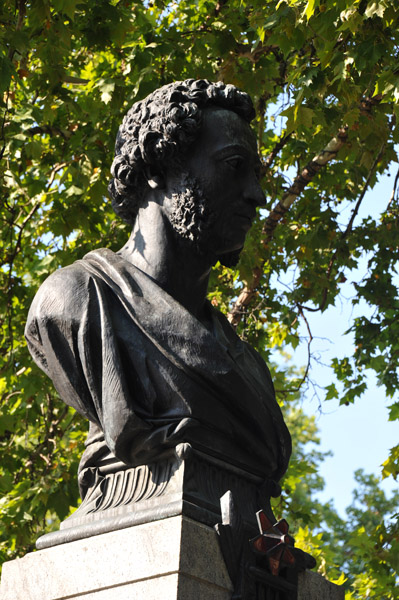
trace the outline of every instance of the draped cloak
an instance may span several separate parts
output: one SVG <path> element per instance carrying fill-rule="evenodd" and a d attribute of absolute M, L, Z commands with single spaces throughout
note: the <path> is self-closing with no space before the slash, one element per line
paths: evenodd
<path fill-rule="evenodd" d="M 90 420 L 90 430 L 80 468 L 81 475 L 102 460 L 113 458 L 132 466 L 148 463 L 182 442 L 277 482 L 286 470 L 291 451 L 291 440 L 276 399 L 269 371 L 260 355 L 238 337 L 224 316 L 207 302 L 213 330 L 208 329 L 146 274 L 119 255 L 107 249 L 100 249 L 89 253 L 81 260 L 52 274 L 41 286 L 30 309 L 25 333 L 30 351 L 36 363 L 52 380 L 62 400 Z"/>

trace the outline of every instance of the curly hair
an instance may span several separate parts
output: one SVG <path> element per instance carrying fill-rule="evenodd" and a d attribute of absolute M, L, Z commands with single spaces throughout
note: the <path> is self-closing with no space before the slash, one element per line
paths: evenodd
<path fill-rule="evenodd" d="M 233 111 L 249 123 L 254 118 L 255 113 L 251 98 L 233 85 L 220 82 L 212 83 L 206 80 L 187 80 L 168 84 L 156 90 L 143 100 L 134 104 L 126 114 L 118 131 L 115 147 L 115 156 L 111 169 L 113 178 L 110 182 L 108 188 L 115 212 L 127 222 L 133 224 L 147 188 L 147 182 L 144 171 L 146 166 L 159 167 L 166 167 L 179 164 L 179 159 L 199 135 L 202 119 L 202 108 L 215 106 Z"/>

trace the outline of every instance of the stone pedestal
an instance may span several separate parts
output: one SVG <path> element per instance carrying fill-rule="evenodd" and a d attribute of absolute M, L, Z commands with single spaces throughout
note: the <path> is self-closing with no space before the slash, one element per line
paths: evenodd
<path fill-rule="evenodd" d="M 216 533 L 212 528 L 182 516 L 174 517 L 99 535 L 31 553 L 20 559 L 5 563 L 3 569 L 0 600 L 60 600 L 64 599 L 105 600 L 230 600 L 232 587 L 220 550 Z"/>
<path fill-rule="evenodd" d="M 211 527 L 221 521 L 220 499 L 229 489 L 233 495 L 236 507 L 245 523 L 257 534 L 256 513 L 261 507 L 273 520 L 270 504 L 273 483 L 265 480 L 258 474 L 251 473 L 240 467 L 194 449 L 188 444 L 181 444 L 153 464 L 129 467 L 121 463 L 101 465 L 88 471 L 87 492 L 81 505 L 71 516 L 61 523 L 60 530 L 44 535 L 37 540 L 36 545 L 39 550 L 121 529 L 182 515 Z"/>
<path fill-rule="evenodd" d="M 55 546 L 28 554 L 24 557 L 4 564 L 0 589 L 0 600 L 230 600 L 233 589 L 221 552 L 217 535 L 213 528 L 181 515 L 153 522 L 139 525 Z M 307 571 L 299 575 L 298 600 L 344 600 L 344 593 L 342 588 L 328 582 L 316 573 Z"/>
<path fill-rule="evenodd" d="M 320 574 L 310 571 L 306 571 L 298 575 L 298 595 L 297 600 L 345 600 L 345 593 L 344 588 L 328 581 Z"/>

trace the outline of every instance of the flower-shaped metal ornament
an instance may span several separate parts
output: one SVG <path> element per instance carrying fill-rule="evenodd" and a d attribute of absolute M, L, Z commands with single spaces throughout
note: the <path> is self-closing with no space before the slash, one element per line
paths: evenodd
<path fill-rule="evenodd" d="M 287 521 L 283 519 L 273 524 L 262 510 L 256 513 L 260 534 L 251 540 L 252 547 L 256 553 L 266 557 L 270 571 L 274 575 L 278 575 L 282 567 L 295 566 L 295 558 L 294 554 L 291 550 L 294 546 L 294 539 L 288 534 L 289 528 Z"/>

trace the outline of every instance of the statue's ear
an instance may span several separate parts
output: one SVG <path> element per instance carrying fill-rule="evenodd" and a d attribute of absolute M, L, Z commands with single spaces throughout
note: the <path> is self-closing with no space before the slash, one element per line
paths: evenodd
<path fill-rule="evenodd" d="M 160 170 L 155 167 L 151 165 L 147 165 L 144 170 L 147 181 L 149 186 L 153 189 L 163 189 L 165 186 L 165 179 L 163 174 Z"/>

